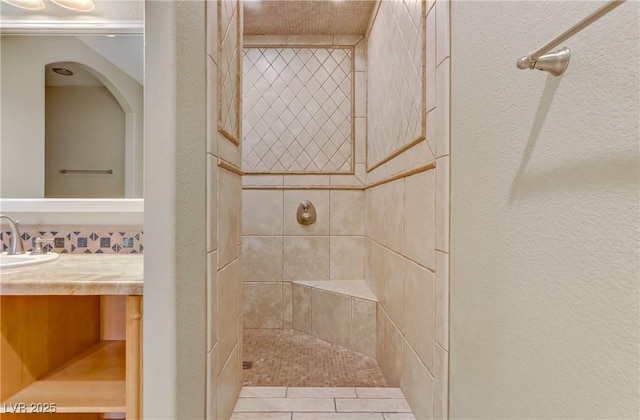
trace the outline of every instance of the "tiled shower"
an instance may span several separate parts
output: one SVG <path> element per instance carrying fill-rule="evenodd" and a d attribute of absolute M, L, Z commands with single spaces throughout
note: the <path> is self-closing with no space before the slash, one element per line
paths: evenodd
<path fill-rule="evenodd" d="M 376 357 L 388 386 L 401 387 L 417 418 L 447 417 L 448 325 L 449 106 L 449 2 L 398 1 L 380 3 L 365 35 L 244 35 L 242 155 L 242 264 L 244 328 L 294 329 Z M 310 200 L 317 209 L 317 222 L 308 226 L 299 225 L 295 211 L 302 200 Z M 353 293 L 364 286 L 370 294 L 365 300 Z"/>
<path fill-rule="evenodd" d="M 162 211 L 145 212 L 145 274 L 151 273 L 145 321 L 145 415 L 156 417 L 229 418 L 240 395 L 245 410 L 257 395 L 241 391 L 242 337 L 235 319 L 267 330 L 297 332 L 296 285 L 339 295 L 333 284 L 364 281 L 375 299 L 376 357 L 388 385 L 400 387 L 417 418 L 484 417 L 637 417 L 637 376 L 629 366 L 637 366 L 637 255 L 637 241 L 627 228 L 637 222 L 637 41 L 638 18 L 632 1 L 571 39 L 572 52 L 577 52 L 565 76 L 557 78 L 515 67 L 517 57 L 594 10 L 590 2 L 413 2 L 384 0 L 371 27 L 355 35 L 365 40 L 364 56 L 356 50 L 353 101 L 353 173 L 283 173 L 243 174 L 240 148 L 219 131 L 220 111 L 226 117 L 233 108 L 218 88 L 225 76 L 231 92 L 242 92 L 242 76 L 227 78 L 231 47 L 221 52 L 223 19 L 215 2 L 198 2 L 146 2 L 146 27 L 154 71 L 149 76 L 149 103 L 159 104 L 147 113 L 159 126 L 149 138 L 148 162 L 155 177 L 145 190 L 145 205 Z M 252 48 L 325 48 L 350 45 L 342 35 L 324 36 L 322 40 L 265 32 Z M 302 198 L 314 201 L 319 221 L 305 229 L 296 224 L 293 211 Z M 361 394 L 356 387 L 314 402 L 333 412 L 339 399 Z M 197 258 L 187 251 L 204 247 L 204 231 L 218 242 L 207 242 L 210 270 L 205 277 L 202 252 Z M 363 242 L 362 255 L 335 251 L 343 238 Z M 227 342 L 204 355 L 205 308 L 208 335 Z M 270 394 L 283 409 L 291 387 Z M 310 418 L 284 411 L 263 418 Z M 243 287 L 250 298 L 242 311 L 239 296 Z M 236 31 L 236 53 L 242 50 L 242 31 Z M 284 156 L 281 171 L 298 158 Z M 365 95 L 359 96 L 357 80 L 364 80 Z M 265 151 L 266 167 L 276 163 Z M 204 170 L 205 143 L 210 171 Z M 202 91 L 207 82 L 206 115 Z M 206 21 L 207 47 L 201 45 Z M 455 222 L 449 234 L 449 209 Z M 414 66 L 419 80 L 407 72 Z M 165 16 L 159 6 L 172 8 Z"/>

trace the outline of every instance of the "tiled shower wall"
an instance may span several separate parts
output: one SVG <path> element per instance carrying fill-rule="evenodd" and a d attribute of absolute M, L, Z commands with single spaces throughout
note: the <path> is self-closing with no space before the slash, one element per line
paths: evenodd
<path fill-rule="evenodd" d="M 353 173 L 352 115 L 353 97 L 353 47 L 346 46 L 322 47 L 313 48 L 255 46 L 244 49 L 243 73 L 243 170 L 248 173 Z"/>
<path fill-rule="evenodd" d="M 207 123 L 207 146 L 206 150 L 207 170 L 206 186 L 207 194 L 207 225 L 206 240 L 207 262 L 207 291 L 206 418 L 230 418 L 241 384 L 242 330 L 240 255 L 241 172 L 240 121 L 242 10 L 241 3 L 235 0 L 220 1 L 207 1 L 206 5 Z"/>
<path fill-rule="evenodd" d="M 353 83 L 353 101 L 348 117 L 353 123 L 352 139 L 356 142 L 349 149 L 353 154 L 349 159 L 349 171 L 342 173 L 327 171 L 321 175 L 309 165 L 304 173 L 292 174 L 281 173 L 283 168 L 271 167 L 271 172 L 259 175 L 250 173 L 243 176 L 243 213 L 242 217 L 244 316 L 244 326 L 248 328 L 292 328 L 292 280 L 348 280 L 364 278 L 364 199 L 363 184 L 365 172 L 366 112 L 365 86 L 366 54 L 363 36 L 246 36 L 244 46 L 249 49 L 266 45 L 280 48 L 293 46 L 298 50 L 318 51 L 348 46 L 353 61 L 350 66 Z M 297 207 L 302 200 L 310 200 L 317 210 L 317 222 L 309 226 L 299 225 L 296 219 Z M 300 115 L 314 98 L 308 98 L 305 102 L 293 101 L 287 106 L 295 115 Z M 314 90 L 314 95 L 321 95 L 318 102 L 330 100 L 322 90 Z M 349 97 L 342 91 L 339 95 L 343 104 Z M 319 129 L 327 130 L 332 123 L 327 120 L 327 126 Z M 292 68 L 283 68 L 282 73 L 291 72 Z"/>
<path fill-rule="evenodd" d="M 382 61 L 395 56 L 415 57 L 412 50 L 416 45 L 405 41 L 417 39 L 420 29 L 413 25 L 420 15 L 415 11 L 423 7 L 422 21 L 426 28 L 425 43 L 418 45 L 426 67 L 425 78 L 419 89 L 408 91 L 411 97 L 397 102 L 382 101 L 381 93 L 390 87 L 379 86 L 385 81 L 368 78 L 368 111 L 370 115 L 381 115 L 376 124 L 369 124 L 368 138 L 369 170 L 366 181 L 373 186 L 366 190 L 366 216 L 365 231 L 366 251 L 365 278 L 378 298 L 377 329 L 377 358 L 389 386 L 400 386 L 417 418 L 446 418 L 448 403 L 448 351 L 449 147 L 449 2 L 443 0 L 426 2 L 405 0 L 398 2 L 382 2 L 369 35 L 368 45 L 369 69 L 388 67 L 391 72 L 385 76 L 400 86 L 411 86 L 414 81 L 408 80 L 408 69 L 392 66 Z M 414 120 L 414 106 L 408 104 L 420 104 L 420 119 L 427 124 L 421 127 L 427 138 L 416 137 L 418 131 L 405 131 L 412 136 L 398 138 L 393 128 Z M 402 44 L 389 44 L 386 39 L 405 39 Z M 408 48 L 406 52 L 392 51 L 400 48 Z"/>

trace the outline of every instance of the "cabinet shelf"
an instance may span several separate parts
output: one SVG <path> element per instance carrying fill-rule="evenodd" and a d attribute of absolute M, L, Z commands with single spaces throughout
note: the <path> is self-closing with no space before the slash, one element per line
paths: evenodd
<path fill-rule="evenodd" d="M 31 404 L 56 403 L 56 412 L 63 413 L 103 413 L 126 412 L 125 357 L 125 341 L 100 341 L 67 363 L 8 398 L 1 403 L 5 407 L 11 404 L 25 404 L 28 411 Z"/>

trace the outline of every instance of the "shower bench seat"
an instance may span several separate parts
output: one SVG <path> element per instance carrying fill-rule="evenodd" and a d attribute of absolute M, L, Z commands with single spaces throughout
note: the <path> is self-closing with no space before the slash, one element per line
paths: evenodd
<path fill-rule="evenodd" d="M 371 357 L 376 357 L 376 311 L 377 299 L 364 280 L 332 280 L 328 281 L 292 281 L 293 307 L 293 328 L 327 341 L 364 354 Z"/>

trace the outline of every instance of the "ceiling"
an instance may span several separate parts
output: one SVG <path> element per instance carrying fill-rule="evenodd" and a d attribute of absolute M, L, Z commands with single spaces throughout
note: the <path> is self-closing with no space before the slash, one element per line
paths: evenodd
<path fill-rule="evenodd" d="M 244 35 L 354 35 L 359 34 L 364 35 L 376 2 L 376 0 L 244 0 Z"/>
<path fill-rule="evenodd" d="M 71 62 L 58 62 L 56 63 L 51 63 L 45 66 L 45 86 L 104 86 L 100 80 L 96 77 L 82 64 Z M 52 71 L 53 68 L 63 68 L 72 71 L 74 75 L 68 76 L 61 75 Z"/>

